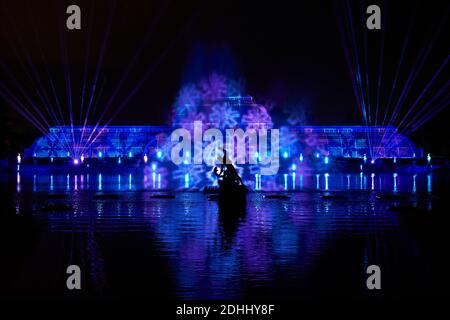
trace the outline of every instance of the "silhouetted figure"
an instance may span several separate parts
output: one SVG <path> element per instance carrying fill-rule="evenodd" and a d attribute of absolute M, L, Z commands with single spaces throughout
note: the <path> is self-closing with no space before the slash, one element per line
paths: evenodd
<path fill-rule="evenodd" d="M 214 171 L 215 175 L 219 178 L 219 192 L 218 196 L 219 212 L 224 214 L 227 216 L 236 216 L 245 211 L 246 203 L 246 197 L 247 189 L 238 173 L 227 157 L 226 150 L 223 150 L 224 153 L 220 169 L 215 166 Z"/>
<path fill-rule="evenodd" d="M 234 166 L 231 164 L 226 155 L 226 151 L 227 150 L 223 149 L 224 154 L 220 169 L 216 167 L 214 168 L 214 172 L 217 177 L 223 180 L 219 180 L 219 185 L 227 188 L 231 188 L 241 186 L 240 188 L 245 187 L 244 183 L 243 183 L 241 178 L 237 172 Z"/>

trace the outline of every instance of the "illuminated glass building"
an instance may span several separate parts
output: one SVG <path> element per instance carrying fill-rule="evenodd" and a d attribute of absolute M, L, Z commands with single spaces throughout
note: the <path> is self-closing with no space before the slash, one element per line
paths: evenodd
<path fill-rule="evenodd" d="M 49 133 L 35 140 L 31 147 L 25 151 L 25 157 L 46 158 L 77 158 L 82 156 L 86 158 L 109 158 L 154 156 L 162 160 L 168 160 L 170 134 L 173 128 L 167 126 L 110 126 L 104 129 L 89 127 L 75 127 L 65 126 L 50 128 Z M 365 156 L 369 158 L 411 158 L 421 156 L 420 152 L 409 138 L 397 132 L 395 127 L 338 126 L 293 126 L 282 128 L 280 134 L 280 158 L 293 158 L 313 156 L 319 157 L 326 156 L 337 158 L 361 158 Z"/>

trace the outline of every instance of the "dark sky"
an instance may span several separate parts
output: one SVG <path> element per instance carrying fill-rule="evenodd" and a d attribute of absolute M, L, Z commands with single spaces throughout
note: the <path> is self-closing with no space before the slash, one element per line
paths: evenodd
<path fill-rule="evenodd" d="M 117 0 L 85 1 L 78 0 L 50 1 L 1 0 L 0 15 L 1 31 L 0 35 L 2 68 L 7 68 L 33 99 L 38 99 L 26 72 L 39 81 L 50 96 L 51 91 L 45 68 L 47 64 L 64 110 L 68 110 L 64 76 L 64 61 L 69 68 L 74 108 L 80 103 L 85 66 L 87 73 L 87 89 L 91 88 L 103 43 L 105 43 L 103 60 L 99 70 L 97 90 L 102 90 L 97 108 L 92 119 L 98 119 L 106 102 L 125 75 L 128 65 L 132 68 L 105 117 L 109 119 L 141 79 L 145 79 L 133 98 L 113 120 L 115 124 L 164 124 L 178 90 L 185 82 L 197 80 L 199 76 L 214 71 L 245 80 L 248 93 L 261 102 L 272 101 L 279 107 L 302 105 L 308 109 L 309 121 L 313 124 L 360 124 L 361 120 L 343 52 L 339 29 L 345 5 L 344 1 L 180 1 Z M 436 21 L 440 20 L 448 6 L 445 2 L 415 1 L 350 1 L 356 28 L 360 31 L 365 22 L 362 10 L 370 4 L 379 4 L 382 10 L 385 32 L 384 78 L 381 92 L 382 100 L 389 96 L 404 37 L 411 20 L 413 27 L 399 83 L 399 90 L 417 55 L 436 30 Z M 448 53 L 448 24 L 447 20 L 425 63 L 415 85 L 411 88 L 410 97 L 417 96 Z M 381 31 L 371 31 L 366 34 L 370 71 L 377 72 L 379 59 L 378 50 Z M 65 8 L 71 4 L 80 5 L 82 12 L 82 31 L 68 31 L 65 27 Z M 19 95 L 11 79 L 2 69 L 0 82 L 14 94 Z M 1 104 L 3 119 L 15 118 L 14 112 L 3 99 Z M 109 20 L 111 24 L 109 35 L 105 36 Z M 66 61 L 61 47 L 67 49 Z"/>

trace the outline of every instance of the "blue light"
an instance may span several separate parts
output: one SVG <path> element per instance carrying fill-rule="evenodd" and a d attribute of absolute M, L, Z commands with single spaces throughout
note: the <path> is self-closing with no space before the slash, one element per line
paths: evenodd
<path fill-rule="evenodd" d="M 118 164 L 121 164 L 121 158 L 119 156 L 118 160 Z"/>
<path fill-rule="evenodd" d="M 394 187 L 393 191 L 396 192 L 398 192 L 397 181 L 398 174 L 396 173 L 393 174 L 394 182 Z"/>
<path fill-rule="evenodd" d="M 371 175 L 371 190 L 374 190 L 374 179 L 375 175 L 373 172 Z"/>
<path fill-rule="evenodd" d="M 316 152 L 318 153 L 315 154 L 316 158 L 320 158 L 320 153 Z"/>
<path fill-rule="evenodd" d="M 393 161 L 394 164 L 397 163 L 397 158 L 395 157 L 394 156 Z"/>
<path fill-rule="evenodd" d="M 158 150 L 157 153 L 157 158 L 160 158 L 158 159 L 162 158 L 162 151 Z"/>
<path fill-rule="evenodd" d="M 324 160 L 325 164 L 328 164 L 329 162 L 329 157 L 327 156 L 325 156 Z"/>
<path fill-rule="evenodd" d="M 156 167 L 156 163 L 152 163 L 151 167 L 152 169 L 152 171 L 156 171 L 157 165 Z"/>
<path fill-rule="evenodd" d="M 161 174 L 158 174 L 158 189 L 161 189 Z"/>
<path fill-rule="evenodd" d="M 103 154 L 100 150 L 98 153 L 98 157 L 101 158 L 102 158 Z"/>
<path fill-rule="evenodd" d="M 74 159 L 73 162 L 74 165 L 78 165 L 79 164 L 79 160 L 78 159 Z"/>
<path fill-rule="evenodd" d="M 131 158 L 132 157 L 132 153 L 131 150 L 128 154 L 128 157 Z"/>
<path fill-rule="evenodd" d="M 366 153 L 365 155 L 364 153 L 363 158 L 364 163 L 366 163 L 367 159 Z"/>
<path fill-rule="evenodd" d="M 288 158 L 288 152 L 284 151 L 283 154 L 283 158 L 286 158 L 284 159 Z"/>
<path fill-rule="evenodd" d="M 329 176 L 329 173 L 326 173 L 324 174 L 325 178 L 325 190 L 328 190 L 329 188 L 328 180 Z"/>
<path fill-rule="evenodd" d="M 80 158 L 80 160 L 83 164 L 85 158 L 84 157 L 83 153 Z"/>
<path fill-rule="evenodd" d="M 144 162 L 147 163 L 148 162 L 148 158 L 147 154 L 145 154 L 143 160 L 144 158 Z"/>
<path fill-rule="evenodd" d="M 301 153 L 299 157 L 300 162 L 303 162 L 304 158 L 303 159 L 303 154 Z"/>
<path fill-rule="evenodd" d="M 133 174 L 129 173 L 129 180 L 128 189 L 131 190 L 132 188 L 132 175 Z"/>
<path fill-rule="evenodd" d="M 294 162 L 292 165 L 292 169 L 294 172 L 297 168 L 296 164 Z"/>
<path fill-rule="evenodd" d="M 287 181 L 288 177 L 288 174 L 284 174 L 284 189 L 287 190 L 288 188 L 288 179 Z"/>
<path fill-rule="evenodd" d="M 185 178 L 184 176 L 185 182 L 185 188 L 189 188 L 189 174 L 185 174 Z"/>
<path fill-rule="evenodd" d="M 17 163 L 20 164 L 21 162 L 21 157 L 20 153 L 18 153 L 17 158 Z"/>
<path fill-rule="evenodd" d="M 428 153 L 427 158 L 427 163 L 430 164 L 431 162 L 431 155 L 432 154 Z"/>

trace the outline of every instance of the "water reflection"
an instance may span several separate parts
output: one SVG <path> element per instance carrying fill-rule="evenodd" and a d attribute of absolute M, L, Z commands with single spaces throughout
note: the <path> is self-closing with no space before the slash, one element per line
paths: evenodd
<path fill-rule="evenodd" d="M 166 269 L 157 271 L 172 278 L 176 298 L 207 299 L 214 298 L 235 299 L 252 294 L 264 296 L 265 292 L 259 288 L 270 288 L 270 294 L 285 295 L 283 288 L 290 287 L 296 292 L 307 292 L 307 287 L 321 265 L 334 265 L 337 258 L 347 267 L 357 265 L 357 275 L 364 276 L 363 267 L 379 259 L 388 264 L 390 257 L 383 257 L 383 252 L 403 252 L 405 243 L 392 247 L 392 238 L 380 236 L 397 232 L 401 226 L 399 215 L 389 212 L 387 201 L 376 201 L 371 195 L 380 191 L 414 194 L 414 203 L 432 208 L 433 197 L 420 198 L 416 195 L 432 193 L 432 174 L 370 174 L 370 184 L 366 183 L 369 175 L 364 173 L 348 174 L 307 174 L 293 172 L 281 175 L 280 185 L 274 184 L 276 190 L 299 190 L 303 191 L 289 193 L 290 199 L 263 199 L 264 195 L 258 192 L 249 194 L 246 209 L 238 214 L 220 211 L 217 202 L 207 200 L 204 194 L 199 192 L 176 192 L 176 199 L 154 199 L 149 196 L 165 187 L 163 173 L 154 170 L 144 174 L 125 172 L 117 174 L 97 173 L 90 182 L 89 174 L 45 173 L 27 175 L 21 172 L 10 179 L 16 184 L 15 213 L 23 213 L 23 206 L 31 206 L 20 195 L 26 192 L 35 194 L 32 200 L 34 217 L 46 221 L 48 230 L 58 237 L 77 235 L 74 241 L 65 241 L 63 246 L 76 243 L 78 251 L 67 250 L 73 253 L 72 261 L 83 261 L 88 265 L 86 278 L 92 288 L 103 290 L 107 278 L 114 286 L 114 280 L 110 278 L 115 264 L 132 271 L 137 265 L 128 265 L 120 261 L 124 256 L 110 253 L 118 248 L 133 252 L 136 243 L 130 240 L 136 238 L 140 246 L 135 258 L 139 263 L 151 264 L 138 258 L 149 250 L 152 256 L 162 257 Z M 70 192 L 68 197 L 58 201 L 66 201 L 72 205 L 74 211 L 45 213 L 38 209 L 51 200 L 44 195 L 63 193 Z M 345 194 L 346 200 L 321 198 L 322 192 L 338 190 Z M 97 191 L 117 196 L 107 200 L 92 198 Z M 190 176 L 185 174 L 181 187 L 189 187 Z M 255 186 L 261 186 L 261 176 L 255 175 Z M 104 239 L 119 239 L 115 246 Z M 345 249 L 335 252 L 337 242 Z M 359 286 L 349 284 L 351 290 L 358 290 Z M 150 265 L 147 273 L 156 272 Z M 329 281 L 324 280 L 321 286 L 326 287 Z M 332 257 L 327 256 L 325 252 L 333 252 Z M 91 188 L 93 192 L 85 192 Z"/>

